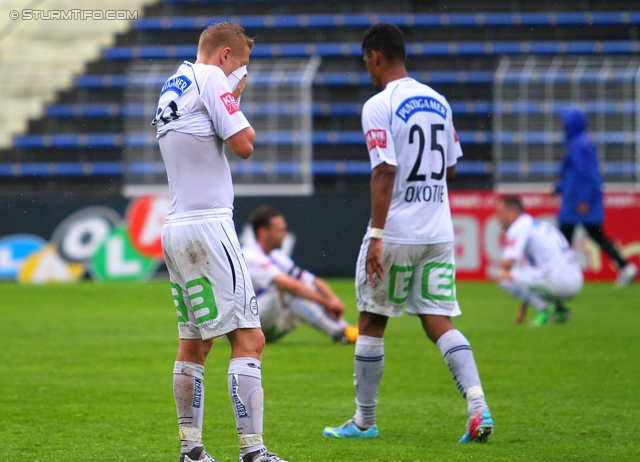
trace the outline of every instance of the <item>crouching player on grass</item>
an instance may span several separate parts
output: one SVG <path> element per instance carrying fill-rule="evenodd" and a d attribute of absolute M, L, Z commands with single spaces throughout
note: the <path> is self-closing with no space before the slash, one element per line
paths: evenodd
<path fill-rule="evenodd" d="M 525 320 L 527 306 L 531 305 L 537 312 L 533 325 L 540 326 L 548 322 L 563 323 L 567 321 L 571 313 L 564 303 L 578 295 L 583 287 L 583 273 L 566 238 L 556 227 L 547 222 L 535 219 L 525 212 L 521 201 L 517 196 L 506 196 L 496 200 L 496 216 L 506 233 L 506 242 L 500 267 L 496 276 L 499 286 L 509 294 L 521 301 L 515 323 L 521 323 Z"/>

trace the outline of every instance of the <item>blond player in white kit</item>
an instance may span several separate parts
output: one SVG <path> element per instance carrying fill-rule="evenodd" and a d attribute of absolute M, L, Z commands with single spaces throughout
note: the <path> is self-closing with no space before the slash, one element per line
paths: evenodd
<path fill-rule="evenodd" d="M 565 301 L 573 298 L 579 294 L 583 285 L 583 273 L 566 238 L 556 227 L 549 223 L 535 218 L 525 212 L 521 200 L 516 196 L 503 196 L 496 201 L 496 216 L 507 235 L 500 268 L 496 276 L 501 288 L 521 301 L 516 322 L 521 323 L 525 320 L 527 306 L 532 305 L 537 312 L 534 324 L 539 326 L 551 321 L 561 323 L 567 321 L 571 311 L 563 305 Z"/>
<path fill-rule="evenodd" d="M 235 416 L 240 451 L 239 462 L 282 462 L 276 454 L 267 451 L 263 443 L 263 391 L 261 383 L 261 359 L 265 341 L 260 325 L 256 298 L 240 248 L 232 217 L 234 195 L 230 170 L 225 154 L 225 146 L 244 160 L 253 154 L 254 131 L 236 103 L 246 83 L 245 77 L 238 82 L 238 71 L 247 65 L 254 43 L 236 23 L 213 24 L 201 33 L 196 64 L 184 62 L 162 87 L 157 112 L 152 124 L 157 126 L 159 144 L 168 177 L 170 204 L 162 235 L 162 243 L 178 317 L 179 347 L 174 369 L 173 387 L 178 417 L 179 437 L 182 443 L 180 462 L 202 461 L 214 462 L 202 443 L 204 396 L 204 366 L 215 337 L 226 336 L 231 346 L 231 356 L 228 372 L 228 389 Z M 229 82 L 237 85 L 234 91 Z"/>
<path fill-rule="evenodd" d="M 399 28 L 392 24 L 382 23 L 371 27 L 365 34 L 362 46 L 365 63 L 373 84 L 380 92 L 365 103 L 362 113 L 362 125 L 372 166 L 371 189 L 372 212 L 368 230 L 363 240 L 356 268 L 356 284 L 360 330 L 355 349 L 356 409 L 354 417 L 341 426 L 325 428 L 323 435 L 335 438 L 371 438 L 379 435 L 376 419 L 377 396 L 384 366 L 384 348 L 383 335 L 389 318 L 406 314 L 418 316 L 429 339 L 436 344 L 449 368 L 460 392 L 467 402 L 467 428 L 460 442 L 486 442 L 494 427 L 469 342 L 452 324 L 451 318 L 461 314 L 456 298 L 453 226 L 448 199 L 447 180 L 453 177 L 456 163 L 462 152 L 453 124 L 450 106 L 443 96 L 408 76 L 405 65 L 406 57 L 404 38 Z"/>

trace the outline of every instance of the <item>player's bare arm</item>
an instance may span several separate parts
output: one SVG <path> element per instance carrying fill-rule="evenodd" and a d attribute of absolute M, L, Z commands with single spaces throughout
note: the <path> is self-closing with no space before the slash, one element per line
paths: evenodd
<path fill-rule="evenodd" d="M 392 196 L 395 179 L 396 167 L 383 163 L 375 167 L 372 173 L 371 182 L 371 202 L 372 206 L 371 227 L 383 229 L 386 222 L 386 219 Z M 382 255 L 382 238 L 371 238 L 367 256 L 366 266 L 370 284 L 374 285 L 374 277 L 376 274 L 380 280 L 383 276 Z"/>
<path fill-rule="evenodd" d="M 524 321 L 526 317 L 527 303 L 523 301 L 521 301 L 519 307 L 518 312 L 515 319 L 514 320 L 516 324 L 522 324 Z"/>
<path fill-rule="evenodd" d="M 227 139 L 226 144 L 233 153 L 242 158 L 245 159 L 249 158 L 252 154 L 254 150 L 255 132 L 252 127 L 247 127 Z"/>
<path fill-rule="evenodd" d="M 447 181 L 450 181 L 454 179 L 456 172 L 456 165 L 452 165 L 454 166 L 447 167 L 446 176 Z"/>
<path fill-rule="evenodd" d="M 328 313 L 335 319 L 341 318 L 344 312 L 345 308 L 344 302 L 340 299 L 336 295 L 327 283 L 320 278 L 316 277 L 314 281 L 314 285 L 318 291 L 326 297 L 330 302 L 326 308 Z"/>
<path fill-rule="evenodd" d="M 505 259 L 501 261 L 500 267 L 496 275 L 496 280 L 507 280 L 511 279 L 511 270 L 515 264 L 515 261 L 510 259 Z"/>
<path fill-rule="evenodd" d="M 323 305 L 326 309 L 331 301 L 321 293 L 310 288 L 303 282 L 284 273 L 281 273 L 274 278 L 273 282 L 279 290 L 289 292 L 299 297 L 314 301 Z"/>

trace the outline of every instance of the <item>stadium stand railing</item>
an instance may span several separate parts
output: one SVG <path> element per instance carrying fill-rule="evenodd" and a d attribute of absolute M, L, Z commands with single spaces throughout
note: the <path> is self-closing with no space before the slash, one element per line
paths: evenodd
<path fill-rule="evenodd" d="M 495 178 L 498 183 L 548 183 L 557 177 L 559 164 L 564 152 L 564 137 L 558 118 L 560 111 L 571 105 L 580 106 L 588 114 L 590 135 L 597 145 L 601 160 L 601 166 L 606 182 L 622 184 L 638 184 L 640 168 L 640 62 L 637 57 L 599 56 L 565 57 L 530 56 L 526 57 L 504 57 L 495 75 L 493 140 L 494 146 Z"/>

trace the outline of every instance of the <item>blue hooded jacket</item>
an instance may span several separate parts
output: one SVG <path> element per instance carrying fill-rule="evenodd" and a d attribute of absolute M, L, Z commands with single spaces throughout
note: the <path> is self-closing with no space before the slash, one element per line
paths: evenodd
<path fill-rule="evenodd" d="M 562 111 L 560 118 L 565 128 L 566 142 L 566 151 L 561 163 L 560 178 L 554 189 L 562 195 L 562 201 L 558 216 L 559 224 L 576 224 L 580 223 L 589 225 L 602 224 L 604 218 L 602 190 L 602 179 L 599 169 L 599 163 L 596 145 L 589 137 L 587 133 L 587 118 L 584 112 L 577 108 L 571 107 Z M 577 207 L 578 203 L 586 203 L 590 206 L 588 212 L 584 215 L 578 214 Z"/>

